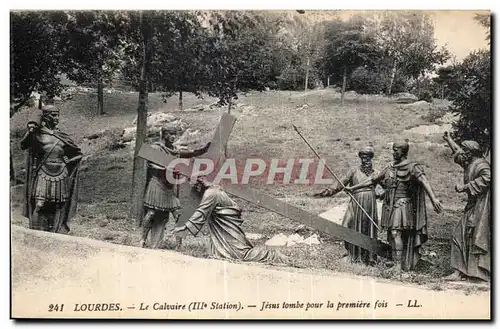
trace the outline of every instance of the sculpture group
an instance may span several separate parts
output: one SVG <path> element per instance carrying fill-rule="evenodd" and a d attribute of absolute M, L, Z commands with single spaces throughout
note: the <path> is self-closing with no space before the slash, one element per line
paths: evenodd
<path fill-rule="evenodd" d="M 237 196 L 344 240 L 349 261 L 373 265 L 380 257 L 388 258 L 397 271 L 415 271 L 421 258 L 421 248 L 429 240 L 427 200 L 438 214 L 443 211 L 443 206 L 436 196 L 421 163 L 411 160 L 409 140 L 394 141 L 392 149 L 393 160 L 380 170 L 372 167 L 372 159 L 376 156 L 373 144 L 359 150 L 360 166 L 351 169 L 333 185 L 312 196 L 325 199 L 344 191 L 351 197 L 341 226 L 329 222 L 291 206 L 285 204 L 252 190 L 238 190 L 213 184 L 210 177 L 195 175 L 188 168 L 172 170 L 168 165 L 173 157 L 194 158 L 208 154 L 222 156 L 226 140 L 209 143 L 199 150 L 178 150 L 173 144 L 179 135 L 179 129 L 163 128 L 161 132 L 160 140 L 150 146 L 144 145 L 138 156 L 147 159 L 145 189 L 141 219 L 141 247 L 158 248 L 165 237 L 165 227 L 171 216 L 177 225 L 173 231 L 179 246 L 187 233 L 196 236 L 203 226 L 207 224 L 210 235 L 210 254 L 215 258 L 269 262 L 289 262 L 288 258 L 275 250 L 253 245 L 246 237 L 241 227 L 244 219 L 243 211 L 230 195 Z M 29 218 L 29 228 L 57 233 L 69 233 L 69 222 L 76 212 L 78 192 L 78 179 L 82 152 L 69 136 L 58 129 L 59 111 L 53 105 L 42 108 L 42 116 L 39 122 L 28 122 L 26 133 L 21 142 L 21 148 L 27 151 L 24 215 Z M 455 192 L 467 195 L 467 204 L 451 238 L 451 267 L 456 271 L 445 278 L 449 280 L 469 279 L 489 281 L 491 254 L 491 205 L 490 196 L 491 174 L 490 164 L 483 158 L 479 144 L 474 141 L 462 141 L 459 146 L 446 132 L 443 137 L 453 152 L 453 159 L 464 171 L 463 183 L 455 185 Z M 179 186 L 166 180 L 168 170 L 176 177 L 184 176 L 194 179 L 188 187 L 197 201 L 183 223 L 179 220 L 187 206 L 179 200 Z M 383 200 L 380 219 L 377 212 L 377 200 Z M 218 126 L 224 131 L 228 138 L 232 127 Z M 383 236 L 390 246 L 380 241 Z"/>

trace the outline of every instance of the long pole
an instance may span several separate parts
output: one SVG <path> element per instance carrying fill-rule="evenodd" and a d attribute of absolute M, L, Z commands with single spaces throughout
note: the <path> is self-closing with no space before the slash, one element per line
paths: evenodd
<path fill-rule="evenodd" d="M 294 129 L 308 146 L 314 153 L 320 161 L 322 161 L 324 165 L 327 169 L 337 180 L 345 190 L 345 186 L 335 173 L 332 171 L 319 155 L 309 143 L 304 136 L 303 136 L 295 125 L 292 125 Z M 353 195 L 348 192 L 344 190 L 344 191 L 360 208 L 372 223 L 379 231 L 380 229 L 379 227 L 367 212 L 361 205 L 354 197 Z"/>

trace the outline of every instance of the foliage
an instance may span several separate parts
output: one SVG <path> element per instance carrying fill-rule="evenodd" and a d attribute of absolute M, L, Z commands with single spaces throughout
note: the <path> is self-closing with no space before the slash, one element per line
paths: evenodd
<path fill-rule="evenodd" d="M 433 81 L 439 88 L 440 89 L 438 97 L 443 99 L 446 98 L 450 91 L 449 86 L 451 84 L 453 77 L 453 71 L 454 67 L 451 65 L 447 65 L 449 66 L 440 67 L 437 71 L 437 76 L 433 78 Z"/>
<path fill-rule="evenodd" d="M 476 14 L 475 16 L 475 20 L 482 26 L 486 29 L 486 36 L 485 40 L 487 40 L 489 45 L 490 45 L 491 41 L 491 15 L 485 14 Z"/>
<path fill-rule="evenodd" d="M 243 91 L 254 90 L 263 91 L 271 78 L 271 70 L 273 63 L 273 34 L 267 29 L 266 18 L 259 12 L 233 11 L 213 12 L 210 18 L 210 34 L 205 45 L 209 48 L 210 76 L 210 81 L 206 89 L 211 96 L 219 97 L 219 105 L 231 104 L 232 100 L 237 98 L 237 91 Z"/>
<path fill-rule="evenodd" d="M 367 24 L 368 28 L 374 36 L 376 44 L 381 54 L 380 58 L 381 62 L 377 66 L 386 71 L 387 81 L 387 93 L 394 93 L 393 86 L 399 74 L 404 76 L 403 77 L 416 79 L 426 73 L 433 71 L 438 64 L 442 64 L 449 58 L 450 54 L 446 48 L 438 48 L 434 38 L 434 27 L 430 18 L 427 14 L 419 12 L 391 12 L 387 11 L 380 14 L 375 14 L 369 19 Z"/>
<path fill-rule="evenodd" d="M 460 118 L 453 127 L 456 129 L 455 136 L 461 140 L 468 139 L 474 139 L 486 149 L 491 147 L 491 113 L 492 109 L 491 104 L 491 61 L 490 52 L 485 50 L 480 50 L 473 52 L 466 57 L 463 62 L 457 65 L 453 71 L 453 79 L 450 85 L 450 92 L 449 99 L 453 102 L 450 107 L 453 112 L 460 114 Z"/>
<path fill-rule="evenodd" d="M 373 70 L 366 69 L 365 67 L 357 67 L 353 72 L 350 77 L 349 82 L 349 90 L 353 90 L 360 94 L 378 94 L 383 92 L 385 88 L 385 81 L 383 77 L 380 73 Z"/>
<path fill-rule="evenodd" d="M 377 55 L 374 40 L 372 35 L 365 32 L 364 21 L 361 17 L 356 16 L 345 22 L 338 20 L 329 22 L 326 28 L 326 37 L 327 41 L 325 59 L 325 69 L 328 74 L 338 74 L 343 75 L 344 73 L 351 74 L 357 67 L 364 66 L 372 66 Z"/>
<path fill-rule="evenodd" d="M 66 34 L 65 25 L 68 18 L 64 12 L 56 11 L 25 11 L 21 12 L 13 11 L 11 16 L 11 115 L 26 104 L 33 92 L 47 92 L 48 96 L 58 95 L 61 91 L 60 74 L 66 70 L 66 63 L 63 58 L 66 50 L 62 37 Z"/>
<path fill-rule="evenodd" d="M 154 51 L 150 73 L 151 77 L 150 82 L 154 83 L 155 89 L 161 91 L 165 92 L 165 97 L 169 97 L 176 92 L 191 92 L 199 96 L 207 84 L 209 73 L 207 68 L 208 60 L 207 48 L 205 44 L 207 37 L 207 31 L 202 27 L 201 22 L 195 12 L 181 11 L 163 11 L 155 13 L 153 20 L 154 31 L 152 40 Z"/>
<path fill-rule="evenodd" d="M 94 83 L 101 80 L 108 83 L 113 77 L 115 72 L 121 68 L 124 64 L 123 57 L 123 50 L 125 26 L 127 23 L 127 18 L 124 13 L 117 11 L 79 11 L 75 12 L 68 12 L 67 35 L 67 51 L 64 55 L 69 67 L 67 73 L 68 78 L 80 84 L 87 83 Z"/>

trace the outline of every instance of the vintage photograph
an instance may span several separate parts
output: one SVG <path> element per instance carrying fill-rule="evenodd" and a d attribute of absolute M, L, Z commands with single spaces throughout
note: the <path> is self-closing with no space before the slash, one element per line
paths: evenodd
<path fill-rule="evenodd" d="M 492 104 L 491 11 L 461 10 L 10 10 L 10 319 L 221 319 L 276 320 L 491 319 L 492 243 Z"/>

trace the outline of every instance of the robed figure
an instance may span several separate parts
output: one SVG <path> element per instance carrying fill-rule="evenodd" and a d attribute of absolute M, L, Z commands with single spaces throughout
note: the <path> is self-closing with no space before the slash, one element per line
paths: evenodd
<path fill-rule="evenodd" d="M 445 279 L 449 280 L 476 279 L 490 281 L 491 255 L 491 196 L 490 192 L 491 182 L 491 170 L 489 162 L 483 157 L 479 144 L 474 141 L 465 141 L 461 143 L 461 147 L 454 142 L 446 132 L 444 138 L 452 149 L 454 161 L 464 169 L 463 184 L 457 184 L 455 190 L 459 193 L 467 193 L 467 201 L 464 212 L 453 233 L 451 249 L 451 267 L 456 271 Z"/>
<path fill-rule="evenodd" d="M 79 169 L 82 157 L 81 150 L 71 139 L 67 134 L 58 130 L 59 116 L 59 110 L 50 104 L 42 109 L 42 116 L 39 123 L 31 121 L 27 124 L 28 130 L 21 141 L 21 150 L 28 150 L 26 162 L 24 216 L 29 218 L 29 229 L 40 230 L 58 233 L 66 233 L 70 232 L 69 221 L 77 212 L 78 184 Z"/>
<path fill-rule="evenodd" d="M 179 220 L 181 205 L 178 196 L 178 186 L 167 179 L 166 169 L 151 162 L 147 162 L 146 167 L 146 185 L 144 191 L 142 218 L 142 229 L 141 247 L 158 248 L 164 238 L 165 228 L 171 214 L 175 222 Z M 173 144 L 181 130 L 176 127 L 168 126 L 161 129 L 160 142 L 152 144 L 152 148 L 172 156 L 183 158 L 190 158 L 202 155 L 207 152 L 212 143 L 208 143 L 202 148 L 194 150 L 180 150 Z M 174 172 L 174 179 L 178 178 Z"/>
<path fill-rule="evenodd" d="M 174 232 L 179 233 L 187 231 L 196 237 L 204 225 L 208 225 L 210 240 L 210 248 L 209 252 L 211 258 L 236 260 L 254 262 L 279 263 L 284 261 L 288 258 L 275 250 L 265 248 L 265 246 L 256 247 L 248 240 L 241 227 L 243 221 L 241 208 L 226 193 L 221 186 L 210 183 L 205 177 L 199 176 L 193 188 L 193 193 L 203 194 L 200 204 L 185 225 L 175 228 Z"/>
<path fill-rule="evenodd" d="M 383 194 L 383 190 L 378 186 L 381 189 L 376 191 L 374 184 L 360 189 L 353 192 L 353 197 L 357 202 L 351 199 L 349 203 L 343 218 L 342 225 L 373 238 L 377 239 L 377 229 L 374 224 L 378 225 L 377 196 Z M 374 156 L 374 152 L 373 147 L 365 147 L 358 152 L 358 155 L 361 160 L 360 166 L 352 168 L 341 179 L 342 185 L 338 180 L 334 186 L 314 195 L 316 197 L 330 197 L 335 195 L 344 189 L 344 186 L 353 186 L 361 183 L 369 179 L 373 172 L 372 160 Z M 345 248 L 347 249 L 351 263 L 360 261 L 368 265 L 373 264 L 376 260 L 375 254 L 358 246 L 345 242 Z M 371 219 L 363 211 L 360 206 L 367 212 Z"/>
<path fill-rule="evenodd" d="M 391 244 L 393 251 L 392 257 L 395 263 L 396 269 L 405 271 L 414 270 L 421 257 L 420 248 L 428 239 L 427 227 L 426 196 L 430 198 L 436 212 L 442 212 L 441 204 L 435 195 L 427 179 L 421 164 L 407 159 L 409 148 L 408 141 L 393 143 L 393 161 L 378 174 L 374 174 L 372 178 L 352 187 L 345 187 L 348 191 L 353 192 L 374 184 L 380 184 L 385 189 L 381 218 L 381 230 L 387 231 L 387 239 Z"/>

